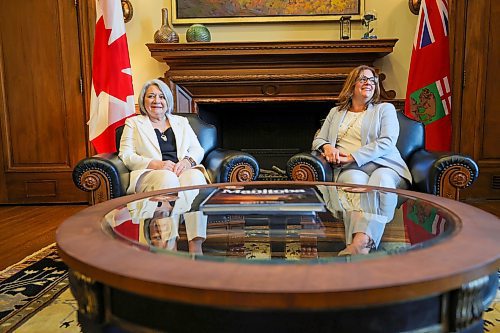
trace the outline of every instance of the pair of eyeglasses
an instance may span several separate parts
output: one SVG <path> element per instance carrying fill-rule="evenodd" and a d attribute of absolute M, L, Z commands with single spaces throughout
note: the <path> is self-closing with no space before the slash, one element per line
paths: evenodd
<path fill-rule="evenodd" d="M 358 78 L 358 82 L 359 82 L 363 84 L 370 82 L 368 83 L 375 85 L 378 81 L 377 77 L 370 77 L 362 76 Z"/>

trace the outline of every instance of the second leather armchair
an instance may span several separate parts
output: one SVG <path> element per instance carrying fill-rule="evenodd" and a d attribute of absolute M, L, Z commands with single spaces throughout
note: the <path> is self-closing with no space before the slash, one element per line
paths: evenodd
<path fill-rule="evenodd" d="M 400 129 L 399 137 L 396 145 L 401 155 L 410 170 L 413 179 L 412 190 L 436 195 L 458 200 L 460 190 L 469 187 L 478 176 L 479 170 L 475 161 L 470 157 L 450 152 L 430 152 L 425 149 L 425 132 L 423 124 L 406 117 L 402 112 L 397 112 Z M 333 181 L 333 168 L 318 151 L 300 153 L 291 157 L 287 163 L 287 173 L 290 179 L 302 181 Z"/>

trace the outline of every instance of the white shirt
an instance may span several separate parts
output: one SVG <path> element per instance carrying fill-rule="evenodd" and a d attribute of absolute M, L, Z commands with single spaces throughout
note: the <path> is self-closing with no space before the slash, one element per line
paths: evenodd
<path fill-rule="evenodd" d="M 336 148 L 345 153 L 351 154 L 357 150 L 361 147 L 361 124 L 366 112 L 347 112 L 339 128 L 337 139 Z"/>

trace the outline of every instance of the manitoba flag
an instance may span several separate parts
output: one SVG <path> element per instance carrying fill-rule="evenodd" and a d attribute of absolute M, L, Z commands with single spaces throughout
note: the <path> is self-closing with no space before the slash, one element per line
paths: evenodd
<path fill-rule="evenodd" d="M 451 150 L 451 93 L 450 74 L 449 41 L 448 0 L 422 0 L 419 15 L 417 29 L 414 40 L 407 87 L 405 109 L 405 114 L 423 123 L 426 128 L 426 148 L 430 150 L 439 151 Z"/>
<path fill-rule="evenodd" d="M 424 202 L 416 201 L 407 201 L 403 206 L 404 221 L 406 232 L 411 245 L 435 238 L 440 235 L 446 230 L 447 224 L 446 220 L 437 209 Z"/>
<path fill-rule="evenodd" d="M 89 137 L 97 153 L 116 152 L 115 135 L 115 129 L 123 124 L 126 118 L 135 114 L 132 81 L 128 48 L 123 17 L 120 0 L 97 0 L 96 4 L 97 20 L 95 31 L 92 77 L 92 84 L 89 127 Z"/>

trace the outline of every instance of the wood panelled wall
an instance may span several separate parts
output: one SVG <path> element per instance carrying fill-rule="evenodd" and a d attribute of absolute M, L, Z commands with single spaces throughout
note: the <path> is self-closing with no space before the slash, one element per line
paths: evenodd
<path fill-rule="evenodd" d="M 495 0 L 472 1 L 460 0 L 453 0 L 450 15 L 452 44 L 453 48 L 452 62 L 453 84 L 453 97 L 454 149 L 471 156 L 478 162 L 480 169 L 480 175 L 478 180 L 473 186 L 462 193 L 461 197 L 467 200 L 488 199 L 500 199 L 500 115 L 498 97 L 500 89 L 500 82 L 498 78 L 500 71 L 500 27 L 494 20 L 500 16 L 500 2 Z"/>
<path fill-rule="evenodd" d="M 1 130 L 0 145 L 0 203 L 82 202 L 89 200 L 87 194 L 77 189 L 71 179 L 72 170 L 78 161 L 87 155 L 86 105 L 88 100 L 82 88 L 87 85 L 90 72 L 88 26 L 86 22 L 91 5 L 67 0 L 37 0 L 39 1 L 3 2 L 0 14 L 0 126 Z"/>

